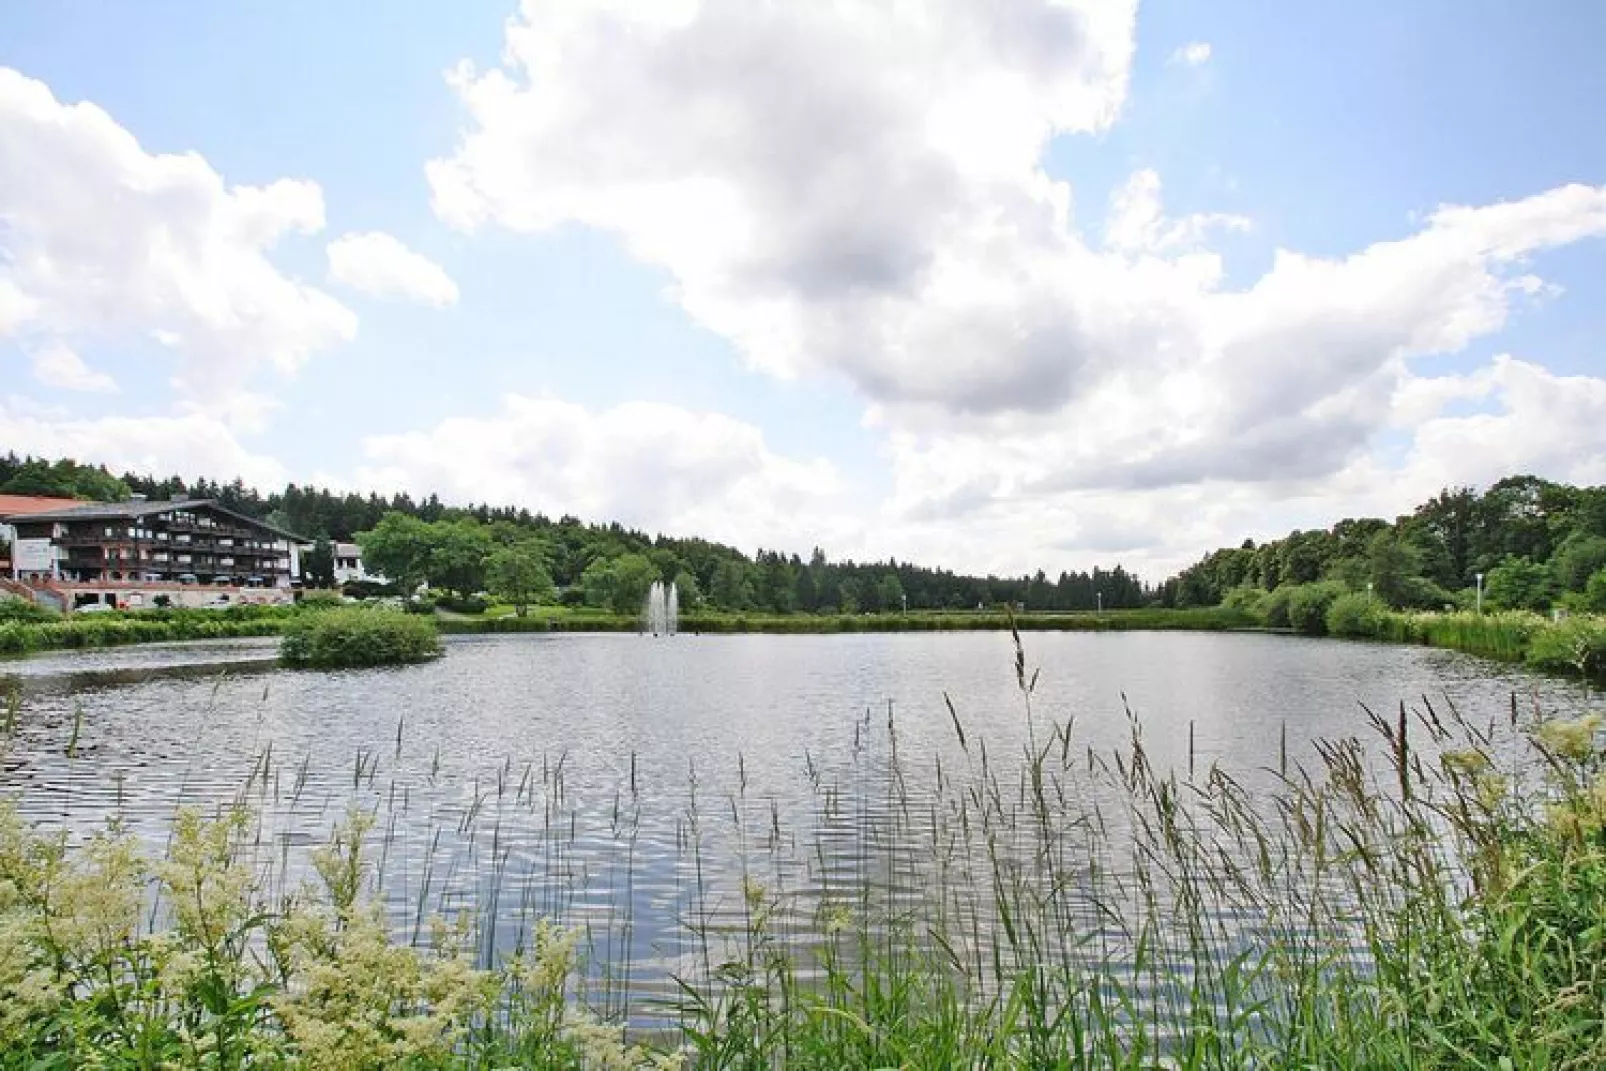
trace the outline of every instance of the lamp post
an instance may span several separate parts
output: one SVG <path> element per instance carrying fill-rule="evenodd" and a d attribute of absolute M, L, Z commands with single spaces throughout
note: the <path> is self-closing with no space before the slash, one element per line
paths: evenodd
<path fill-rule="evenodd" d="M 1476 586 L 1476 612 L 1481 614 L 1482 592 L 1484 574 L 1480 572 L 1475 574 Z"/>

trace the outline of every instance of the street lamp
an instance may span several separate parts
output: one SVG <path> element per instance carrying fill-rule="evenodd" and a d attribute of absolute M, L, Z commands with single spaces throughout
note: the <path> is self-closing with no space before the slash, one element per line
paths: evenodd
<path fill-rule="evenodd" d="M 1480 572 L 1475 574 L 1476 586 L 1476 609 L 1477 613 L 1481 614 L 1482 590 L 1484 574 Z"/>

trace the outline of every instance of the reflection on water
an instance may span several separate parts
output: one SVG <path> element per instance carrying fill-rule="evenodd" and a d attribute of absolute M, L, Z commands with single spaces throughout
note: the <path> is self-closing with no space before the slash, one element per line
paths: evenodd
<path fill-rule="evenodd" d="M 444 660 L 403 669 L 309 673 L 277 670 L 272 640 L 209 642 L 46 656 L 0 665 L 0 687 L 20 690 L 20 715 L 0 762 L 0 784 L 34 820 L 81 835 L 114 816 L 158 850 L 177 806 L 247 803 L 255 815 L 253 850 L 265 883 L 288 892 L 307 876 L 307 853 L 354 804 L 376 812 L 374 882 L 400 932 L 425 936 L 431 915 L 468 909 L 481 919 L 484 957 L 515 948 L 535 917 L 585 924 L 607 1001 L 642 1018 L 642 1001 L 671 994 L 670 976 L 717 966 L 724 938 L 750 924 L 752 891 L 780 902 L 771 926 L 783 939 L 821 932 L 821 915 L 851 917 L 873 889 L 881 918 L 923 912 L 954 937 L 954 957 L 981 956 L 998 919 L 992 886 L 999 871 L 1089 890 L 1107 844 L 1122 837 L 1120 792 L 1100 757 L 1131 743 L 1130 710 L 1141 723 L 1146 760 L 1158 771 L 1230 768 L 1250 790 L 1287 764 L 1311 758 L 1310 741 L 1366 734 L 1365 712 L 1429 699 L 1474 714 L 1503 714 L 1513 693 L 1542 690 L 1545 707 L 1564 714 L 1582 709 L 1586 690 L 1446 652 L 1265 635 L 1031 633 L 1027 658 L 1043 668 L 1028 718 L 1003 633 L 682 637 L 656 642 L 627 634 L 452 638 Z M 1090 896 L 1055 899 L 1056 924 L 1105 950 L 1122 940 Z M 1027 747 L 1054 754 L 1053 807 L 1028 801 L 1019 771 Z M 1260 920 L 1222 910 L 1219 932 L 1246 940 Z M 980 832 L 970 826 L 983 811 L 1011 816 Z"/>

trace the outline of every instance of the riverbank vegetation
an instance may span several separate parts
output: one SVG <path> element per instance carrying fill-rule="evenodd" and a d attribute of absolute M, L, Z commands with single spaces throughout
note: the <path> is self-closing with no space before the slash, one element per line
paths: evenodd
<path fill-rule="evenodd" d="M 1180 607 L 1246 603 L 1265 597 L 1264 611 L 1275 626 L 1302 627 L 1286 618 L 1300 600 L 1330 599 L 1344 592 L 1371 592 L 1388 610 L 1469 610 L 1606 613 L 1606 487 L 1572 487 L 1525 475 L 1499 481 L 1481 495 L 1471 488 L 1449 489 L 1392 523 L 1378 518 L 1345 519 L 1324 530 L 1296 531 L 1277 541 L 1219 549 L 1162 584 L 1156 595 L 1161 603 Z"/>
<path fill-rule="evenodd" d="M 160 852 L 115 825 L 88 841 L 25 825 L 13 804 L 0 803 L 0 1066 L 713 1068 L 968 1067 L 1594 1067 L 1606 1060 L 1606 777 L 1598 715 L 1556 721 L 1526 701 L 1473 717 L 1441 703 L 1372 717 L 1372 742 L 1331 740 L 1262 772 L 1155 765 L 1136 719 L 1126 747 L 1098 754 L 1031 706 L 1036 674 L 1018 657 L 1022 749 L 988 747 L 950 706 L 952 752 L 933 768 L 900 754 L 893 715 L 855 724 L 852 768 L 809 772 L 819 805 L 816 828 L 784 828 L 768 800 L 748 798 L 743 777 L 712 807 L 689 794 L 675 920 L 685 953 L 665 959 L 672 986 L 631 990 L 616 934 L 630 932 L 635 881 L 584 893 L 621 899 L 603 915 L 496 918 L 516 903 L 517 873 L 489 870 L 478 898 L 386 915 L 379 886 L 406 795 L 378 786 L 309 857 L 311 882 L 281 886 L 266 878 L 279 851 L 243 801 L 265 802 L 281 790 L 265 758 L 234 806 L 213 814 L 180 811 Z M 510 766 L 456 823 L 489 827 L 503 804 L 546 815 L 559 832 L 592 800 L 571 800 L 559 768 Z M 641 802 L 633 766 L 611 807 L 624 831 Z M 561 851 L 529 854 L 520 864 L 575 879 Z M 713 831 L 729 814 L 732 859 L 714 859 Z M 625 833 L 618 848 L 632 867 L 634 838 Z"/>

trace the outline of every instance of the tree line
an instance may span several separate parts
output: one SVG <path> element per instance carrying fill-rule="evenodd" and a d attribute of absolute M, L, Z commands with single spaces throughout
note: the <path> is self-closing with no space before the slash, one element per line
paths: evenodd
<path fill-rule="evenodd" d="M 448 506 L 436 496 L 357 494 L 291 484 L 265 494 L 237 479 L 228 483 L 125 473 L 117 477 L 103 467 L 10 454 L 0 458 L 0 492 L 118 501 L 137 493 L 159 500 L 178 494 L 217 500 L 224 507 L 316 540 L 305 567 L 310 582 L 333 585 L 332 542 L 359 541 L 367 567 L 409 591 L 419 583 L 464 597 L 480 591 L 515 593 L 530 603 L 552 600 L 634 613 L 653 580 L 678 584 L 683 607 L 782 613 L 848 613 L 1012 607 L 1058 611 L 1134 608 L 1150 603 L 1156 594 L 1123 567 L 1008 577 L 970 575 L 898 561 L 831 560 L 817 547 L 807 558 L 764 548 L 750 556 L 734 547 L 704 539 L 651 534 L 614 523 L 588 523 L 570 515 L 554 519 L 524 507 Z"/>
<path fill-rule="evenodd" d="M 1606 613 L 1606 486 L 1576 487 L 1526 475 L 1504 478 L 1480 493 L 1473 487 L 1449 488 L 1392 522 L 1376 518 L 1345 519 L 1324 530 L 1296 531 L 1277 541 L 1218 549 L 1160 585 L 1157 596 L 1162 605 L 1183 607 L 1252 602 L 1267 595 L 1318 585 L 1328 594 L 1364 591 L 1394 609 L 1474 608 L 1546 611 L 1559 608 Z"/>

